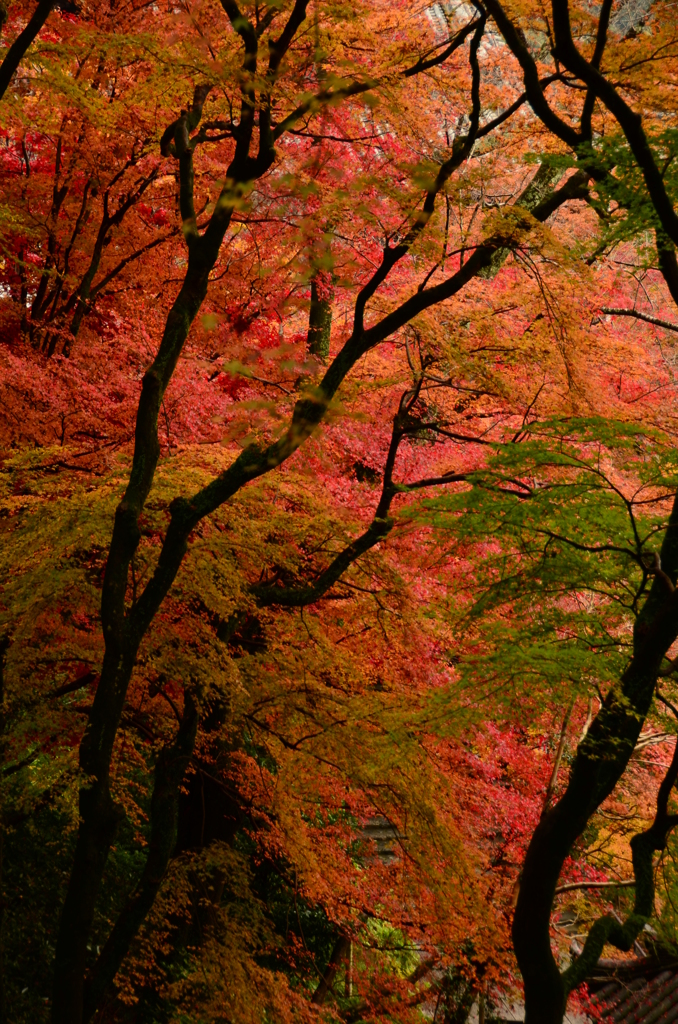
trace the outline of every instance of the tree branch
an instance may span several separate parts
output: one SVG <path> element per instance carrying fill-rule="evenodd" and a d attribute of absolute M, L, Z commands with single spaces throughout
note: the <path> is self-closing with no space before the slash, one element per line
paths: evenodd
<path fill-rule="evenodd" d="M 632 861 L 634 870 L 636 894 L 633 912 L 622 923 L 609 914 L 599 918 L 590 929 L 581 954 L 563 974 L 563 981 L 567 992 L 572 991 L 588 977 L 598 961 L 606 942 L 627 953 L 654 911 L 654 884 L 653 853 L 664 849 L 670 832 L 678 823 L 678 815 L 668 813 L 668 800 L 678 777 L 678 741 L 674 749 L 672 760 L 658 791 L 656 816 L 650 828 L 633 836 L 631 840 Z"/>
<path fill-rule="evenodd" d="M 408 484 L 397 484 L 393 482 L 393 473 L 399 445 L 404 437 L 418 429 L 418 425 L 410 419 L 412 410 L 419 396 L 425 378 L 422 372 L 412 389 L 408 389 L 401 397 L 398 411 L 394 417 L 392 433 L 384 469 L 382 490 L 372 523 L 365 532 L 344 548 L 312 583 L 304 587 L 280 587 L 257 585 L 250 588 L 260 606 L 278 605 L 288 607 L 299 607 L 314 603 L 324 596 L 354 562 L 388 535 L 395 524 L 389 513 L 395 495 L 418 489 L 466 480 L 468 474 L 451 472 L 442 476 L 424 479 Z"/>
<path fill-rule="evenodd" d="M 478 51 L 485 27 L 486 20 L 483 15 L 477 22 L 470 49 L 469 59 L 472 71 L 470 126 L 467 135 L 460 139 L 454 139 L 451 156 L 441 164 L 431 187 L 427 190 L 422 209 L 402 242 L 394 246 L 386 245 L 383 252 L 381 264 L 360 292 L 355 305 L 354 318 L 354 334 L 363 332 L 365 310 L 367 303 L 387 277 L 391 270 L 409 251 L 416 240 L 428 223 L 434 211 L 436 198 L 454 171 L 467 158 L 473 147 L 478 132 L 480 112 L 480 73 L 478 61 Z"/>
<path fill-rule="evenodd" d="M 305 115 L 327 105 L 333 105 L 341 100 L 362 94 L 379 85 L 377 79 L 361 82 L 353 82 L 341 88 L 323 90 L 299 104 L 295 109 L 273 128 L 273 141 L 277 140 L 294 124 Z M 461 45 L 472 31 L 477 30 L 480 18 L 469 23 L 460 30 L 443 53 L 429 60 L 419 59 L 415 64 L 401 72 L 402 77 L 409 78 L 441 63 Z"/>
<path fill-rule="evenodd" d="M 553 0 L 552 6 L 555 41 L 554 56 L 562 62 L 568 70 L 586 84 L 591 92 L 601 99 L 616 119 L 622 129 L 642 173 L 657 215 L 664 230 L 674 244 L 678 244 L 678 219 L 665 187 L 662 173 L 656 162 L 642 124 L 642 117 L 634 111 L 593 63 L 588 63 L 578 50 L 573 40 L 571 31 L 568 0 Z M 535 108 L 535 112 L 548 128 L 552 126 L 543 118 L 541 111 Z M 490 0 L 488 7 L 495 4 L 497 0 Z"/>
<path fill-rule="evenodd" d="M 610 16 L 613 0 L 603 0 L 600 12 L 594 52 L 591 59 L 591 67 L 599 69 L 606 42 Z M 589 87 L 582 110 L 580 122 L 582 136 L 590 141 L 592 137 L 592 128 L 591 121 L 596 95 L 595 91 Z"/>
<path fill-rule="evenodd" d="M 582 889 L 597 889 L 627 887 L 635 886 L 636 882 L 635 879 L 627 879 L 619 881 L 583 881 L 567 883 L 557 887 L 554 894 L 560 894 L 566 892 Z"/>
<path fill-rule="evenodd" d="M 610 315 L 631 317 L 671 331 L 678 332 L 678 324 L 647 314 L 635 309 L 623 307 L 614 307 L 600 306 L 602 312 Z"/>
<path fill-rule="evenodd" d="M 320 981 L 310 1001 L 315 1005 L 323 1005 L 328 993 L 331 988 L 338 969 L 348 953 L 350 946 L 350 940 L 341 934 L 337 940 L 333 948 L 327 968 Z"/>
<path fill-rule="evenodd" d="M 582 136 L 570 125 L 559 117 L 552 109 L 546 100 L 539 77 L 536 63 L 532 57 L 521 29 L 515 26 L 498 0 L 486 0 L 485 6 L 494 20 L 508 46 L 518 61 L 521 67 L 528 100 L 535 113 L 550 131 L 575 150 L 582 140 Z"/>
<path fill-rule="evenodd" d="M 4 96 L 14 73 L 31 45 L 43 26 L 54 5 L 54 0 L 40 0 L 26 26 L 19 34 L 8 50 L 0 67 L 0 100 Z"/>
<path fill-rule="evenodd" d="M 547 812 L 555 791 L 560 767 L 565 749 L 565 745 L 567 736 L 567 731 L 574 706 L 574 700 L 569 705 L 563 720 L 557 749 L 551 774 L 544 798 L 543 806 L 541 816 Z"/>

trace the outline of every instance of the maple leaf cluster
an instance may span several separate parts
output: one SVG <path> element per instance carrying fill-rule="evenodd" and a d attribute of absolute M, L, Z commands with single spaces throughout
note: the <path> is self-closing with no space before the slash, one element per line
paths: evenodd
<path fill-rule="evenodd" d="M 663 572 L 658 553 L 678 483 L 673 420 L 676 315 L 649 225 L 659 233 L 633 153 L 597 106 L 589 160 L 556 135 L 527 94 L 501 10 L 366 0 L 358 4 L 109 3 L 48 7 L 0 102 L 0 503 L 3 540 L 0 594 L 1 1014 L 22 1021 L 384 1021 L 499 1019 L 522 990 L 510 932 L 524 863 L 628 661 L 642 604 Z M 572 931 L 631 908 L 631 838 L 649 825 L 676 728 L 669 670 L 618 785 L 594 808 L 565 854 L 549 925 L 552 955 L 563 969 L 577 956 Z M 673 95 L 673 54 L 659 16 L 631 36 L 612 26 L 609 57 L 641 94 L 657 54 L 664 62 L 642 110 L 673 188 L 673 138 L 662 114 Z M 675 943 L 673 839 L 660 871 L 652 940 Z M 579 118 L 580 93 L 560 71 L 543 85 L 562 120 Z M 6 60 L 34 10 L 19 2 L 2 24 Z M 551 75 L 547 32 L 535 28 L 528 44 Z M 577 31 L 588 40 L 592 13 L 582 4 Z"/>

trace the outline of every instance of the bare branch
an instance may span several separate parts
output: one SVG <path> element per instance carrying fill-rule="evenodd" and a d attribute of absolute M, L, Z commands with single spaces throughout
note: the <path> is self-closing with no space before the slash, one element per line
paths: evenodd
<path fill-rule="evenodd" d="M 601 312 L 611 315 L 631 317 L 671 331 L 678 332 L 678 324 L 642 312 L 633 308 L 601 306 Z"/>
<path fill-rule="evenodd" d="M 567 883 L 557 887 L 555 891 L 556 894 L 583 889 L 598 889 L 628 887 L 636 886 L 635 879 L 626 879 L 619 881 L 583 881 Z"/>

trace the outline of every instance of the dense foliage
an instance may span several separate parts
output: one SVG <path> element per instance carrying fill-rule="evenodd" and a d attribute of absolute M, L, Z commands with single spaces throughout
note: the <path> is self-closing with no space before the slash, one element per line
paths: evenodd
<path fill-rule="evenodd" d="M 603 951 L 678 947 L 671 787 L 678 776 L 674 645 L 678 634 L 675 419 L 677 334 L 675 41 L 668 3 L 532 4 L 309 0 L 53 3 L 16 1 L 0 12 L 4 45 L 0 75 L 0 565 L 0 1019 L 15 1023 L 344 1021 L 499 1020 L 509 1004 L 525 998 L 528 1022 L 561 1022 L 566 1003 L 587 1006 L 586 979 Z"/>

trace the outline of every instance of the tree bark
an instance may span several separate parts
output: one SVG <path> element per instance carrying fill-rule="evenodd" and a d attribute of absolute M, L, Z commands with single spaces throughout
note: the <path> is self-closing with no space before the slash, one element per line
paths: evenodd
<path fill-rule="evenodd" d="M 155 780 L 150 810 L 151 834 L 146 862 L 135 892 L 130 896 L 85 983 L 83 1020 L 87 1021 L 94 1015 L 154 902 L 176 844 L 180 787 L 194 748 L 198 722 L 197 708 L 190 693 L 186 691 L 182 719 L 175 741 L 161 751 L 155 769 Z"/>
<path fill-rule="evenodd" d="M 6 989 L 4 943 L 5 917 L 4 877 L 3 873 L 4 865 L 4 822 L 0 822 L 0 1024 L 6 1024 Z M 0 639 L 0 760 L 4 760 L 6 719 L 5 708 L 5 680 L 4 673 L 6 653 L 10 643 L 9 636 L 5 634 Z"/>
<path fill-rule="evenodd" d="M 81 821 L 67 894 L 63 908 L 55 957 L 55 974 L 52 1017 L 54 1024 L 81 1024 L 83 1009 L 83 992 L 87 947 L 98 891 L 110 846 L 123 813 L 111 797 L 109 779 L 112 752 L 138 648 L 144 634 L 134 607 L 126 616 L 125 603 L 129 566 L 139 540 L 138 518 L 151 486 L 160 451 L 157 433 L 157 420 L 163 393 L 170 379 L 191 324 L 207 291 L 207 273 L 191 266 L 190 256 L 186 279 L 169 315 L 157 358 L 144 376 L 137 417 L 135 453 L 129 484 L 116 513 L 102 596 L 102 622 L 104 630 L 105 652 L 102 671 L 80 751 L 80 768 L 91 781 L 80 792 Z"/>
<path fill-rule="evenodd" d="M 566 857 L 600 803 L 609 796 L 625 770 L 650 707 L 663 658 L 678 636 L 678 593 L 671 589 L 678 577 L 678 495 L 674 503 L 661 551 L 661 571 L 655 575 L 649 594 L 635 625 L 632 659 L 620 682 L 609 691 L 585 738 L 578 747 L 567 788 L 561 799 L 540 821 L 532 837 L 525 859 L 513 927 L 514 946 L 525 985 L 526 1024 L 561 1024 L 565 1010 L 568 986 L 552 955 L 549 931 L 551 910 L 559 876 Z"/>
<path fill-rule="evenodd" d="M 332 316 L 331 294 L 332 290 L 329 281 L 329 274 L 323 275 L 323 279 L 319 282 L 317 273 L 311 280 L 311 298 L 307 339 L 308 351 L 325 363 L 329 357 Z M 329 282 L 323 281 L 326 276 Z"/>
<path fill-rule="evenodd" d="M 11 45 L 0 67 L 0 100 L 4 95 L 13 76 L 25 54 L 43 26 L 54 5 L 54 0 L 40 0 L 34 12 L 26 26 Z"/>
<path fill-rule="evenodd" d="M 350 948 L 350 940 L 344 936 L 340 936 L 337 940 L 333 948 L 327 968 L 318 985 L 312 997 L 311 1002 L 316 1005 L 323 1005 L 331 988 L 341 963 L 345 960 Z"/>
<path fill-rule="evenodd" d="M 255 97 L 250 83 L 254 80 L 258 44 L 251 25 L 239 14 L 236 3 L 223 4 L 244 44 L 241 115 L 234 156 L 226 177 L 227 182 L 205 229 L 199 232 L 193 201 L 193 151 L 190 134 L 199 125 L 209 86 L 197 86 L 192 105 L 164 133 L 160 149 L 177 157 L 179 165 L 179 202 L 188 253 L 186 277 L 168 316 L 158 353 L 144 376 L 136 420 L 134 454 L 128 485 L 117 508 L 103 586 L 101 612 L 105 651 L 101 674 L 80 752 L 80 766 L 87 781 L 80 793 L 80 828 L 57 940 L 52 1024 L 82 1024 L 85 1001 L 84 980 L 88 944 L 99 887 L 121 812 L 110 793 L 110 766 L 114 744 L 139 646 L 175 579 L 196 526 L 251 481 L 272 471 L 290 457 L 316 429 L 342 382 L 361 357 L 422 310 L 458 293 L 510 238 L 490 239 L 477 248 L 462 269 L 438 286 L 422 290 L 368 329 L 364 326 L 365 307 L 392 269 L 407 253 L 432 214 L 437 193 L 470 152 L 480 119 L 478 52 L 485 20 L 477 21 L 470 51 L 473 74 L 471 128 L 465 140 L 456 140 L 451 157 L 443 165 L 408 236 L 396 246 L 385 245 L 382 262 L 357 296 L 353 332 L 328 368 L 315 395 L 297 400 L 289 427 L 278 440 L 265 447 L 249 446 L 227 469 L 190 498 L 177 498 L 170 504 L 170 521 L 154 572 L 136 603 L 127 606 L 130 565 L 140 539 L 139 520 L 152 485 L 159 456 L 158 417 L 163 397 L 179 359 L 191 325 L 206 295 L 209 275 L 217 260 L 240 186 L 265 174 L 275 159 L 274 142 L 287 124 L 302 114 L 301 106 L 273 131 L 267 119 L 265 94 L 260 105 L 258 153 L 250 155 L 255 123 Z M 271 81 L 305 14 L 306 0 L 297 0 L 279 39 L 269 46 Z M 586 180 L 574 175 L 566 185 L 535 208 L 533 216 L 542 219 L 585 186 Z M 129 922 L 139 919 L 139 909 L 126 915 Z"/>

